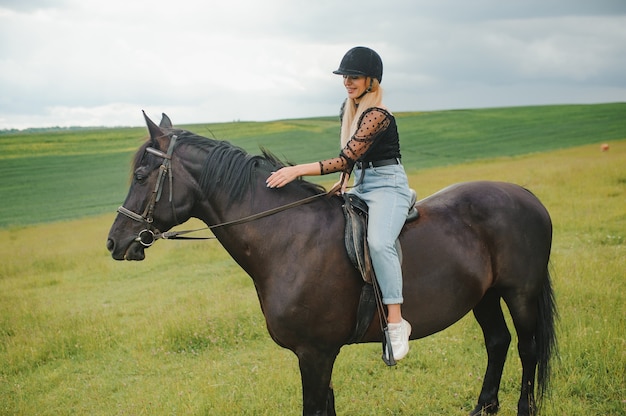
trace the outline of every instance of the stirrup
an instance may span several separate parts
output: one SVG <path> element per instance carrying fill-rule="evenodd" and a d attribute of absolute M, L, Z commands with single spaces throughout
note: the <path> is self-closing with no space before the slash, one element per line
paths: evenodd
<path fill-rule="evenodd" d="M 387 366 L 394 366 L 397 364 L 393 354 L 393 350 L 390 338 L 389 333 L 388 327 L 385 327 L 383 331 L 382 352 L 382 359 Z"/>

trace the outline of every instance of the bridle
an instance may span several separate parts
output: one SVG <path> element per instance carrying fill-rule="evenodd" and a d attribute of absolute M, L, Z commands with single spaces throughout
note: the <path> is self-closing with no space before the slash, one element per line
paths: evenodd
<path fill-rule="evenodd" d="M 146 152 L 154 155 L 163 159 L 163 161 L 160 167 L 156 183 L 146 207 L 142 214 L 138 214 L 122 206 L 118 208 L 117 212 L 124 215 L 133 220 L 145 224 L 145 228 L 140 231 L 134 241 L 140 242 L 145 247 L 150 247 L 159 238 L 164 238 L 158 229 L 153 226 L 153 215 L 156 203 L 160 201 L 166 177 L 169 178 L 169 200 L 174 216 L 174 220 L 178 225 L 178 222 L 173 204 L 173 178 L 171 166 L 171 162 L 172 156 L 178 137 L 177 135 L 172 135 L 167 153 L 161 151 L 152 147 L 147 147 Z"/>
<path fill-rule="evenodd" d="M 284 205 L 239 219 L 192 230 L 161 232 L 153 225 L 153 215 L 156 204 L 160 200 L 166 177 L 169 178 L 169 200 L 176 224 L 179 224 L 173 202 L 173 178 L 171 166 L 171 160 L 178 136 L 172 134 L 167 153 L 151 147 L 146 147 L 146 152 L 162 158 L 163 161 L 159 169 L 158 178 L 148 203 L 142 214 L 138 214 L 122 206 L 117 209 L 117 212 L 133 220 L 144 224 L 145 228 L 140 231 L 134 241 L 138 242 L 145 247 L 150 247 L 159 239 L 185 239 L 200 240 L 215 239 L 215 237 L 182 237 L 182 235 L 204 230 L 212 230 L 219 227 L 235 225 L 245 223 L 277 213 L 291 208 L 309 203 L 323 196 L 332 196 L 341 187 L 336 187 L 332 189 L 327 193 L 316 194 L 306 198 Z"/>

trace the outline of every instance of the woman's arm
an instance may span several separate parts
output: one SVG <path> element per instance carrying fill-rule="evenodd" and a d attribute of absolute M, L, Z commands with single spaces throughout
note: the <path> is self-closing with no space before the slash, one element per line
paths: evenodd
<path fill-rule="evenodd" d="M 349 175 L 356 161 L 365 154 L 372 144 L 389 126 L 390 120 L 386 111 L 376 108 L 372 108 L 363 113 L 359 121 L 359 127 L 353 136 L 348 142 L 338 157 L 322 161 L 292 166 L 284 167 L 277 171 L 272 173 L 266 182 L 267 186 L 271 188 L 275 188 L 284 186 L 295 179 L 301 176 L 313 176 L 343 171 Z"/>

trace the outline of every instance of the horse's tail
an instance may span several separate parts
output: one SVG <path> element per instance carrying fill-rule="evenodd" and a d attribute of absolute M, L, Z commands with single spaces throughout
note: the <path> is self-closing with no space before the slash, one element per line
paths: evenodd
<path fill-rule="evenodd" d="M 558 316 L 555 298 L 552 286 L 550 273 L 549 269 L 546 269 L 546 274 L 538 303 L 538 312 L 535 336 L 537 351 L 537 395 L 536 400 L 538 409 L 541 404 L 549 385 L 551 368 L 551 358 L 558 353 L 556 331 L 555 325 Z"/>

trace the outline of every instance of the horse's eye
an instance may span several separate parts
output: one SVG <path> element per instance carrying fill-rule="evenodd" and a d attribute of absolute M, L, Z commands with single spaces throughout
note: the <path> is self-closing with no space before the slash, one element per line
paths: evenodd
<path fill-rule="evenodd" d="M 134 173 L 134 178 L 135 182 L 142 183 L 145 181 L 148 175 L 146 174 L 145 169 L 142 168 L 138 168 Z"/>

